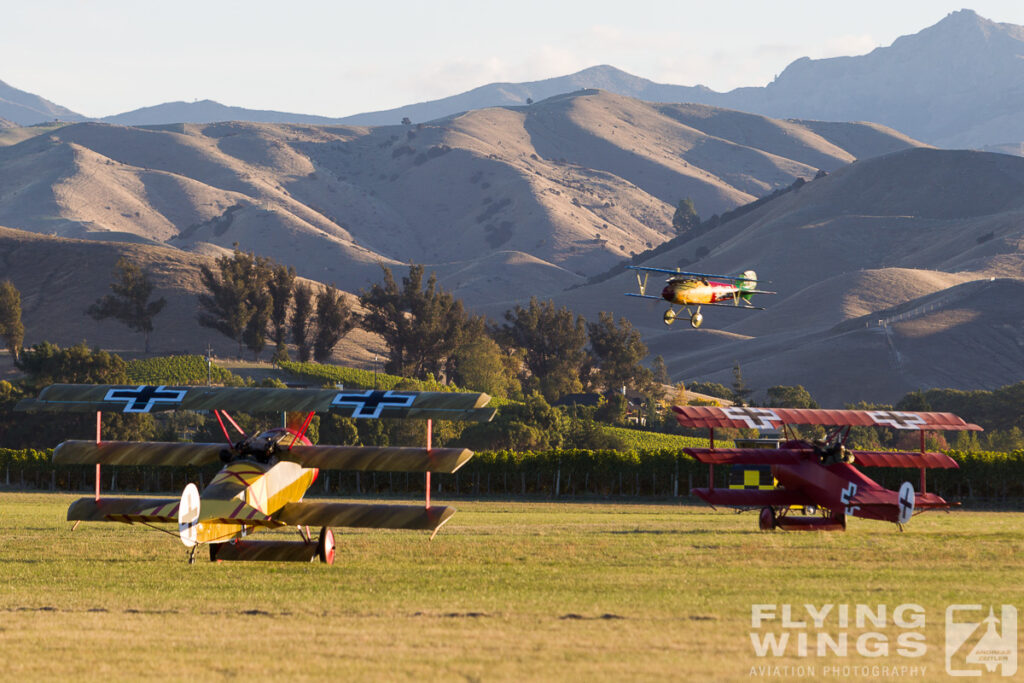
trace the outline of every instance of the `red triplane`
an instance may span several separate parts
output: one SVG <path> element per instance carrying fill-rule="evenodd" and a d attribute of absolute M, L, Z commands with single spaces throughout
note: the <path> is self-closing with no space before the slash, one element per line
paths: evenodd
<path fill-rule="evenodd" d="M 709 466 L 709 488 L 694 489 L 693 493 L 712 505 L 761 510 L 759 524 L 762 531 L 777 528 L 789 530 L 845 530 L 847 515 L 896 523 L 901 529 L 915 513 L 936 509 L 947 509 L 953 506 L 938 495 L 926 492 L 925 469 L 930 468 L 958 468 L 957 463 L 945 454 L 925 451 L 925 434 L 929 431 L 982 430 L 951 413 L 870 410 L 842 410 L 730 407 L 673 406 L 678 422 L 685 427 L 710 429 L 711 448 L 685 448 L 684 452 Z M 919 431 L 921 452 L 859 451 L 845 449 L 851 426 L 883 427 Z M 743 490 L 714 488 L 714 465 L 769 465 L 778 487 L 767 490 Z M 776 449 L 742 448 L 723 449 L 714 447 L 715 427 L 783 431 L 789 438 Z M 883 487 L 866 476 L 854 466 L 854 462 L 866 467 L 920 468 L 920 484 L 917 492 L 910 482 L 904 482 L 898 492 Z M 832 426 L 826 438 L 811 442 L 794 438 L 788 427 L 800 424 Z M 797 507 L 821 509 L 821 516 L 796 516 L 789 513 Z"/>

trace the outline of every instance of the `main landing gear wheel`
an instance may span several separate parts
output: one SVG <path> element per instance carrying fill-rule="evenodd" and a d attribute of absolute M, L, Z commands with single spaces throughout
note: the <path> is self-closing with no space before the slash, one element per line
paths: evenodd
<path fill-rule="evenodd" d="M 666 325 L 671 325 L 675 320 L 677 316 L 676 312 L 672 309 L 668 309 L 663 316 L 663 320 Z"/>
<path fill-rule="evenodd" d="M 333 531 L 329 528 L 325 527 L 320 530 L 317 551 L 320 561 L 329 565 L 333 565 L 335 554 L 335 543 Z"/>
<path fill-rule="evenodd" d="M 769 531 L 775 528 L 776 524 L 776 514 L 773 507 L 763 507 L 759 516 L 759 528 L 763 531 Z"/>
<path fill-rule="evenodd" d="M 691 316 L 690 321 L 691 326 L 695 329 L 699 328 L 701 325 L 703 320 L 703 316 L 700 312 L 696 312 Z"/>

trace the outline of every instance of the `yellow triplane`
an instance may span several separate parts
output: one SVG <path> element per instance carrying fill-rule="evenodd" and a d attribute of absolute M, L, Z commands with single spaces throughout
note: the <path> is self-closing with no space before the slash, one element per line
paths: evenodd
<path fill-rule="evenodd" d="M 456 511 L 451 507 L 430 505 L 430 472 L 454 473 L 472 457 L 472 451 L 460 448 L 431 448 L 431 432 L 433 419 L 489 421 L 495 413 L 486 394 L 360 390 L 235 388 L 89 385 L 50 385 L 35 399 L 27 399 L 18 404 L 17 410 L 97 412 L 97 432 L 94 440 L 63 442 L 53 451 L 55 464 L 96 464 L 96 496 L 75 500 L 67 511 L 68 521 L 108 521 L 151 525 L 177 523 L 180 540 L 190 549 L 189 562 L 194 562 L 197 547 L 208 544 L 211 560 L 321 561 L 332 564 L 335 552 L 332 526 L 427 530 L 435 533 Z M 302 501 L 321 469 L 426 473 L 426 501 L 424 506 Z M 213 411 L 225 435 L 226 443 L 111 442 L 100 439 L 101 412 L 145 413 L 178 409 Z M 425 448 L 312 445 L 305 435 L 315 411 L 330 411 L 352 418 L 417 418 L 426 420 Z M 101 497 L 100 465 L 165 466 L 203 466 L 219 462 L 225 465 L 202 492 L 191 482 L 177 499 Z M 306 412 L 301 427 L 282 427 L 246 436 L 226 411 Z M 252 540 L 248 537 L 258 530 L 296 526 L 302 541 Z M 231 440 L 228 423 L 242 435 L 238 440 Z M 322 527 L 315 543 L 309 527 Z"/>

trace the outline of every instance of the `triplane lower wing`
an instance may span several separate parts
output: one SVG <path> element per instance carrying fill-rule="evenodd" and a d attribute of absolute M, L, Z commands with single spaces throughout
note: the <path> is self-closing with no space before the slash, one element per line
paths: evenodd
<path fill-rule="evenodd" d="M 957 462 L 945 454 L 925 451 L 925 434 L 929 431 L 982 430 L 978 425 L 968 423 L 952 413 L 908 411 L 832 410 L 740 407 L 673 406 L 678 422 L 685 427 L 709 429 L 711 448 L 683 448 L 685 453 L 709 466 L 709 487 L 692 491 L 711 505 L 761 509 L 759 525 L 762 530 L 777 528 L 799 530 L 845 530 L 848 515 L 897 523 L 901 530 L 914 514 L 931 509 L 947 509 L 953 506 L 937 495 L 926 491 L 925 470 L 929 468 L 958 468 Z M 824 425 L 834 427 L 825 439 L 810 441 L 791 438 L 776 449 L 741 448 L 715 449 L 714 428 L 747 428 L 763 430 L 786 430 L 788 426 L 798 424 Z M 851 426 L 872 426 L 919 431 L 921 448 L 919 452 L 859 451 L 846 449 L 845 445 Z M 766 490 L 715 489 L 714 484 L 714 465 L 752 465 L 769 466 L 778 487 Z M 863 474 L 853 463 L 871 467 L 920 468 L 920 483 L 917 492 L 910 482 L 904 482 L 898 492 L 886 489 Z M 822 510 L 822 516 L 794 516 L 789 513 L 795 506 Z"/>
<path fill-rule="evenodd" d="M 666 325 L 671 325 L 685 309 L 693 328 L 699 328 L 703 320 L 701 306 L 717 306 L 757 310 L 764 310 L 752 303 L 752 295 L 757 294 L 774 294 L 775 292 L 758 289 L 757 274 L 751 269 L 737 276 L 710 274 L 641 266 L 626 266 L 635 271 L 639 293 L 626 293 L 627 296 L 668 301 L 669 307 L 662 317 Z M 648 295 L 646 290 L 650 273 L 669 274 L 660 296 Z M 678 311 L 672 306 L 681 306 Z"/>
<path fill-rule="evenodd" d="M 54 449 L 55 464 L 96 464 L 96 496 L 79 499 L 69 507 L 67 520 L 153 524 L 177 523 L 179 537 L 190 550 L 191 563 L 199 546 L 209 545 L 211 560 L 322 561 L 333 564 L 335 550 L 332 526 L 424 530 L 434 533 L 456 512 L 453 508 L 430 504 L 430 473 L 454 473 L 473 456 L 471 450 L 431 447 L 432 419 L 490 421 L 495 413 L 486 394 L 474 393 L 357 390 L 85 385 L 61 385 L 47 386 L 36 399 L 27 399 L 18 404 L 17 410 L 97 412 L 96 439 L 66 441 Z M 302 499 L 321 469 L 426 473 L 426 502 L 424 506 L 351 503 L 306 502 Z M 210 411 L 216 416 L 226 439 L 221 443 L 107 442 L 100 437 L 101 412 L 145 413 L 180 409 Z M 305 435 L 315 411 L 330 411 L 352 418 L 418 418 L 427 420 L 425 448 L 328 445 L 312 445 Z M 186 486 L 180 499 L 102 497 L 100 493 L 100 465 L 201 466 L 221 462 L 224 466 L 201 493 L 193 483 Z M 300 428 L 282 427 L 247 436 L 226 411 L 230 410 L 254 412 L 300 411 L 307 413 Z M 249 535 L 259 530 L 297 526 L 302 541 L 250 540 Z M 310 526 L 322 527 L 317 542 L 310 536 Z M 241 435 L 233 441 L 229 425 Z"/>

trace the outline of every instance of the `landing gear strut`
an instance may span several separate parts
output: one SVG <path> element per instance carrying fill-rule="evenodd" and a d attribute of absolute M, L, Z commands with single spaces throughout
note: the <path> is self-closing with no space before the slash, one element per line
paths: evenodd
<path fill-rule="evenodd" d="M 703 316 L 700 311 L 700 306 L 697 306 L 696 311 L 691 314 L 689 308 L 686 308 L 686 313 L 690 315 L 690 324 L 695 330 L 701 326 L 703 320 Z M 671 325 L 677 318 L 681 312 L 677 312 L 670 307 L 663 315 L 663 320 L 666 325 Z"/>

